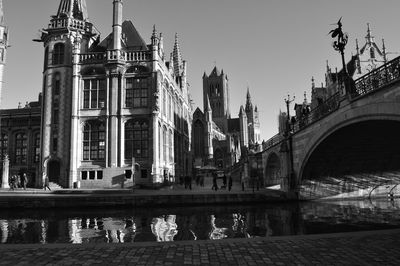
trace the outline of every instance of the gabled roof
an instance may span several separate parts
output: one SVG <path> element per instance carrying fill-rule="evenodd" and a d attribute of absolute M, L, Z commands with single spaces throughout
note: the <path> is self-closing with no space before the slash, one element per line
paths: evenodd
<path fill-rule="evenodd" d="M 148 50 L 147 44 L 145 42 L 138 32 L 135 27 L 131 21 L 127 20 L 123 22 L 122 27 L 122 38 L 121 42 L 122 46 L 123 49 L 132 50 Z M 113 38 L 113 34 L 111 33 L 97 46 L 99 46 L 105 49 L 112 49 Z"/>

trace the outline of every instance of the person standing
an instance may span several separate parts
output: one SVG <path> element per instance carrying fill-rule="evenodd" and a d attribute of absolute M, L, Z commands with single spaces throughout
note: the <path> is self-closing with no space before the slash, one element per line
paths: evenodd
<path fill-rule="evenodd" d="M 213 173 L 213 184 L 212 189 L 216 191 L 218 190 L 217 179 L 217 174 L 215 173 Z"/>
<path fill-rule="evenodd" d="M 27 185 L 28 181 L 27 175 L 28 174 L 24 173 L 22 179 L 23 184 L 21 185 L 23 185 L 23 189 L 26 190 Z"/>
<path fill-rule="evenodd" d="M 232 181 L 232 177 L 233 176 L 229 175 L 228 186 L 228 190 L 231 191 L 232 187 L 233 179 Z"/>
<path fill-rule="evenodd" d="M 50 192 L 51 190 L 49 186 L 49 179 L 47 175 L 46 174 L 44 181 L 44 190 L 46 190 L 46 187 Z"/>

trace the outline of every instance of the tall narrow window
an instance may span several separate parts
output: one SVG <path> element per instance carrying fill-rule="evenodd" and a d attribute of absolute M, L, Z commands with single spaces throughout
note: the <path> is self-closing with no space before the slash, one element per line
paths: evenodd
<path fill-rule="evenodd" d="M 54 96 L 58 96 L 60 93 L 61 81 L 61 77 L 59 73 L 55 74 L 53 82 L 53 90 Z"/>
<path fill-rule="evenodd" d="M 86 79 L 85 81 L 84 79 L 83 98 L 83 108 L 86 109 L 100 109 L 105 107 L 106 97 L 106 80 L 104 79 Z"/>
<path fill-rule="evenodd" d="M 168 142 L 167 144 L 167 130 L 165 126 L 163 128 L 163 157 L 165 164 L 168 160 L 167 155 Z"/>
<path fill-rule="evenodd" d="M 83 135 L 83 160 L 105 160 L 105 128 L 103 123 L 98 121 L 90 121 L 85 124 Z"/>
<path fill-rule="evenodd" d="M 164 87 L 163 92 L 163 100 L 162 107 L 162 111 L 164 115 L 164 118 L 167 114 L 166 103 L 167 91 Z"/>
<path fill-rule="evenodd" d="M 371 47 L 370 50 L 370 56 L 373 60 L 375 57 L 375 52 L 373 47 Z"/>
<path fill-rule="evenodd" d="M 44 57 L 44 69 L 47 69 L 49 56 L 48 57 L 49 52 L 49 48 L 47 47 L 46 46 Z"/>
<path fill-rule="evenodd" d="M 148 91 L 149 87 L 148 84 L 148 79 L 146 78 L 127 78 L 126 83 L 126 91 L 125 106 L 128 108 L 134 108 L 147 107 L 148 105 Z"/>
<path fill-rule="evenodd" d="M 130 159 L 134 157 L 137 158 L 148 158 L 149 154 L 148 148 L 149 150 L 148 142 L 149 136 L 148 131 L 149 133 L 149 127 L 147 121 L 137 121 L 129 120 L 125 125 L 125 159 Z"/>
<path fill-rule="evenodd" d="M 170 129 L 169 136 L 169 161 L 172 162 L 173 162 L 173 137 L 174 139 L 172 131 Z"/>
<path fill-rule="evenodd" d="M 55 65 L 64 64 L 65 50 L 65 45 L 62 43 L 58 43 L 54 45 L 53 54 L 53 65 Z"/>
<path fill-rule="evenodd" d="M 2 135 L 1 133 L 0 140 L 0 154 L 1 152 L 0 157 L 1 155 L 0 159 L 3 159 L 6 154 L 8 154 L 8 135 L 4 133 Z"/>
<path fill-rule="evenodd" d="M 18 133 L 16 136 L 15 143 L 15 162 L 18 164 L 25 164 L 27 161 L 27 138 L 26 134 L 22 133 Z"/>
<path fill-rule="evenodd" d="M 34 144 L 34 162 L 39 162 L 40 160 L 40 135 L 38 132 L 36 135 L 35 133 Z"/>

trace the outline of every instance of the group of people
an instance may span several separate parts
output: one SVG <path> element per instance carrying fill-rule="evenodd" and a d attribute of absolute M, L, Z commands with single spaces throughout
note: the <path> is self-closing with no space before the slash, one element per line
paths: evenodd
<path fill-rule="evenodd" d="M 217 172 L 216 174 L 214 171 L 213 176 L 213 181 L 212 190 L 218 191 L 217 190 L 219 189 L 217 180 L 218 178 Z M 227 187 L 227 176 L 224 174 L 222 178 L 223 185 L 219 188 L 222 189 L 226 189 Z M 232 187 L 233 180 L 231 175 L 229 175 L 228 186 L 228 190 L 231 191 Z"/>
<path fill-rule="evenodd" d="M 28 183 L 28 178 L 26 174 L 26 173 L 21 174 L 23 175 L 19 174 L 15 174 L 10 176 L 9 179 L 9 185 L 11 190 L 14 190 L 18 188 L 23 188 L 25 191 Z"/>

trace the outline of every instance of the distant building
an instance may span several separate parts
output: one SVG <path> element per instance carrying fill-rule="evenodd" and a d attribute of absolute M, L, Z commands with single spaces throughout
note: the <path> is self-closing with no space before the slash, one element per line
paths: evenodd
<path fill-rule="evenodd" d="M 205 72 L 203 76 L 203 100 L 204 112 L 197 108 L 193 115 L 192 138 L 193 155 L 195 162 L 195 166 L 200 167 L 206 165 L 212 165 L 218 168 L 225 168 L 233 165 L 238 162 L 242 155 L 243 151 L 256 144 L 260 144 L 260 127 L 259 116 L 257 106 L 253 107 L 249 90 L 247 92 L 246 107 L 241 106 L 239 112 L 239 118 L 231 118 L 229 95 L 229 84 L 227 76 L 222 69 L 221 72 L 216 66 L 208 77 Z"/>
<path fill-rule="evenodd" d="M 40 136 L 41 114 L 41 94 L 37 102 L 26 103 L 24 107 L 20 106 L 16 109 L 11 109 L 1 110 L 0 114 L 1 124 L 0 147 L 0 155 L 2 159 L 6 155 L 8 155 L 10 160 L 9 169 L 9 175 L 26 173 L 28 177 L 28 186 L 33 187 L 41 184 L 40 175 Z"/>

